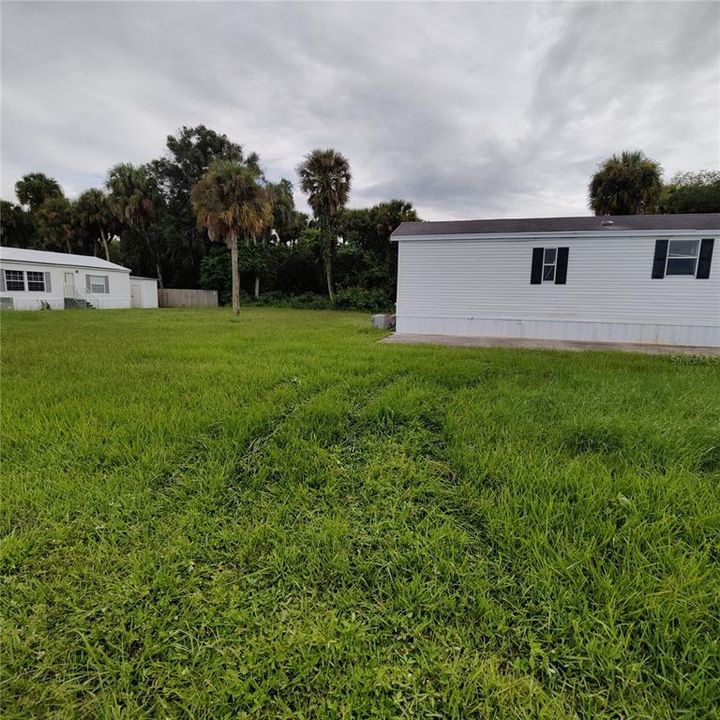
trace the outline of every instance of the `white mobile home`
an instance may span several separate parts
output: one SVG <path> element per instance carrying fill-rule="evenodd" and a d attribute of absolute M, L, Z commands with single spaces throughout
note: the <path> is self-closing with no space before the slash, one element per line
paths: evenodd
<path fill-rule="evenodd" d="M 720 261 L 712 259 L 720 232 L 720 213 L 713 214 L 551 218 L 402 223 L 391 237 L 399 244 L 396 333 L 638 343 L 720 347 Z"/>
<path fill-rule="evenodd" d="M 22 310 L 39 309 L 46 307 L 54 309 L 85 307 L 105 308 L 157 307 L 157 282 L 153 279 L 131 277 L 129 269 L 96 257 L 8 247 L 0 247 L 0 307 Z"/>

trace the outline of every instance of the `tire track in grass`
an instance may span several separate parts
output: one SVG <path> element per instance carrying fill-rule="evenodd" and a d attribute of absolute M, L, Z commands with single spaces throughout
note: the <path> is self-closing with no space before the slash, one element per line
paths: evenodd
<path fill-rule="evenodd" d="M 187 478 L 197 473 L 217 449 L 215 445 L 222 435 L 217 420 L 207 426 L 206 432 L 197 435 L 179 452 L 171 467 L 148 479 L 140 492 L 140 501 L 153 508 L 152 518 L 156 519 L 166 514 L 184 491 L 188 490 Z M 259 428 L 244 441 L 230 448 L 231 455 L 241 455 L 261 440 L 270 428 L 275 427 L 305 402 L 324 390 L 325 384 L 310 387 L 306 393 L 290 399 L 286 407 L 261 422 Z M 98 531 L 103 529 L 107 518 L 99 516 L 89 517 L 81 510 L 76 517 L 67 514 L 63 519 L 63 536 L 54 538 L 52 546 L 58 549 L 66 541 L 91 540 L 98 537 Z M 28 554 L 33 548 L 37 551 L 42 549 L 24 541 L 39 529 L 35 523 L 28 522 L 22 512 L 3 538 L 7 545 L 24 546 L 25 561 L 30 559 Z M 268 394 L 274 404 L 273 393 L 288 387 L 289 381 L 283 381 L 272 386 Z M 10 558 L 3 556 L 5 569 L 14 572 L 18 571 L 18 565 Z M 113 508 L 108 508 L 109 513 L 113 513 Z M 166 492 L 175 488 L 177 492 Z"/>
<path fill-rule="evenodd" d="M 314 386 L 263 422 L 241 447 L 212 426 L 152 493 L 155 505 L 138 532 L 125 540 L 131 554 L 118 564 L 116 543 L 69 580 L 68 591 L 89 580 L 89 593 L 50 611 L 47 627 L 26 648 L 32 655 L 24 682 L 56 686 L 58 708 L 65 704 L 57 680 L 73 677 L 72 703 L 90 717 L 111 705 L 117 714 L 280 716 L 335 716 L 341 707 L 353 716 L 413 714 L 465 718 L 467 711 L 507 714 L 517 703 L 529 703 L 547 717 L 566 717 L 562 702 L 548 697 L 532 679 L 503 670 L 474 626 L 494 610 L 481 602 L 487 585 L 475 566 L 482 562 L 482 538 L 472 538 L 445 506 L 458 479 L 446 461 L 438 389 L 430 386 L 415 394 L 406 374 L 389 376 L 384 372 L 365 375 L 360 382 Z M 44 634 L 55 627 L 54 655 L 38 658 Z M 115 564 L 110 575 L 99 567 L 112 560 Z"/>
<path fill-rule="evenodd" d="M 451 389 L 430 389 L 434 401 L 429 411 L 421 413 L 417 420 L 429 439 L 416 455 L 417 461 L 425 466 L 433 480 L 429 492 L 417 501 L 430 506 L 451 524 L 467 540 L 461 551 L 472 561 L 484 565 L 482 598 L 476 594 L 477 608 L 473 608 L 473 594 L 477 592 L 477 578 L 467 573 L 459 583 L 467 582 L 465 603 L 453 607 L 448 613 L 433 617 L 433 623 L 446 621 L 452 625 L 458 621 L 486 627 L 479 632 L 465 637 L 465 651 L 475 652 L 478 662 L 491 662 L 498 675 L 519 686 L 526 681 L 541 700 L 537 708 L 538 716 L 542 715 L 542 700 L 553 699 L 552 717 L 574 716 L 572 692 L 545 685 L 543 677 L 530 669 L 521 670 L 516 664 L 518 647 L 508 640 L 517 608 L 505 596 L 503 591 L 498 592 L 507 567 L 507 560 L 501 556 L 502 550 L 489 529 L 486 516 L 487 508 L 484 503 L 478 502 L 476 487 L 474 493 L 460 470 L 454 466 L 450 454 L 445 428 L 451 398 L 459 389 L 456 382 Z M 402 438 L 405 431 L 413 428 L 414 422 L 400 422 L 390 430 L 390 436 Z M 497 487 L 483 483 L 480 492 L 496 495 Z M 452 596 L 453 590 L 451 585 L 443 595 Z M 474 380 L 468 386 L 473 387 L 478 384 Z"/>
<path fill-rule="evenodd" d="M 293 419 L 308 405 L 327 392 L 334 392 L 333 388 L 326 385 L 300 399 L 276 417 L 273 428 L 268 423 L 265 433 L 256 434 L 239 459 L 233 463 L 234 470 L 226 475 L 218 490 L 225 500 L 221 506 L 213 509 L 212 528 L 203 527 L 202 532 L 210 533 L 217 538 L 217 542 L 203 543 L 201 537 L 189 537 L 187 548 L 192 567 L 185 579 L 194 589 L 192 596 L 178 596 L 178 607 L 190 605 L 189 612 L 201 616 L 187 630 L 181 643 L 181 653 L 201 664 L 221 662 L 225 668 L 226 654 L 237 643 L 238 619 L 228 620 L 206 617 L 190 598 L 196 595 L 204 598 L 203 603 L 215 608 L 215 612 L 222 616 L 227 609 L 225 601 L 219 607 L 213 597 L 228 591 L 228 584 L 238 588 L 233 595 L 251 593 L 260 598 L 255 602 L 267 602 L 270 597 L 275 611 L 289 602 L 278 574 L 260 566 L 253 567 L 253 557 L 242 549 L 249 544 L 252 554 L 253 536 L 248 540 L 244 537 L 256 527 L 263 533 L 263 523 L 248 517 L 252 514 L 243 510 L 253 509 L 263 488 L 252 482 L 238 482 L 252 480 L 252 476 L 269 448 L 286 429 L 291 436 Z M 368 383 L 376 386 L 375 394 L 382 391 L 381 376 L 366 376 L 362 385 L 342 393 L 346 401 L 368 396 L 365 390 Z M 255 652 L 260 652 L 263 664 L 274 661 L 266 657 L 268 640 L 259 641 Z M 170 540 L 174 527 L 173 522 L 166 522 L 159 531 L 161 537 L 166 531 Z M 142 600 L 160 606 L 168 604 L 155 594 Z M 218 621 L 223 628 L 206 635 L 208 628 L 217 626 Z M 268 679 L 266 688 L 269 692 L 275 681 Z M 165 677 L 157 682 L 163 686 L 169 679 Z M 265 632 L 276 631 L 278 626 L 266 628 Z M 197 666 L 198 676 L 206 671 Z M 387 384 L 398 382 L 393 377 Z M 253 610 L 245 608 L 243 615 Z M 200 662 L 198 654 L 206 659 Z M 164 622 L 161 615 L 157 621 Z M 142 702 L 151 702 L 147 697 Z M 220 641 L 217 632 L 224 640 Z"/>
<path fill-rule="evenodd" d="M 412 705 L 411 697 L 423 686 L 441 709 L 450 684 L 463 700 L 458 705 L 446 704 L 448 716 L 463 717 L 464 702 L 477 704 L 492 672 L 497 675 L 499 685 L 506 683 L 524 688 L 540 707 L 553 705 L 555 718 L 567 715 L 566 699 L 550 699 L 532 679 L 500 668 L 482 633 L 469 632 L 457 624 L 471 626 L 492 610 L 477 594 L 483 575 L 473 567 L 484 562 L 485 537 L 459 513 L 459 500 L 453 496 L 459 479 L 447 460 L 440 414 L 445 398 L 433 387 L 427 389 L 435 401 L 427 412 L 402 416 L 389 406 L 372 409 L 378 398 L 402 386 L 405 378 L 394 377 L 345 413 L 347 438 L 329 443 L 336 450 L 342 481 L 337 497 L 326 498 L 322 487 L 312 489 L 309 508 L 300 508 L 283 531 L 261 535 L 262 547 L 252 561 L 263 568 L 267 586 L 280 586 L 287 620 L 301 635 L 321 611 L 353 617 L 350 630 L 335 629 L 328 640 L 342 645 L 348 633 L 360 634 L 352 653 L 373 669 L 363 681 L 368 692 L 376 682 L 375 700 L 401 711 Z M 315 684 L 314 691 L 341 698 L 351 691 L 339 676 Z M 274 478 L 267 498 L 281 502 L 281 495 L 294 492 L 281 475 Z M 357 662 L 349 653 L 334 660 L 335 665 L 352 674 Z M 293 712 L 305 712 L 309 707 L 287 687 Z M 310 652 L 311 640 L 288 640 L 296 653 Z M 324 652 L 318 652 L 313 672 L 320 677 L 327 661 Z M 284 651 L 282 666 L 297 669 L 294 651 Z M 367 478 L 376 471 L 381 474 L 383 463 L 392 471 L 376 482 Z M 405 668 L 415 666 L 417 676 L 410 681 L 401 678 Z M 306 617 L 298 611 L 309 599 L 316 608 Z M 483 674 L 473 676 L 472 667 L 489 662 Z M 435 624 L 445 628 L 448 637 L 438 639 Z M 271 455 L 275 433 L 262 450 Z M 497 627 L 505 628 L 504 618 L 493 619 Z M 246 506 L 248 513 L 257 506 L 250 501 Z M 277 549 L 281 544 L 291 545 L 293 550 Z M 299 577 L 299 584 L 288 582 L 288 577 Z M 431 707 L 420 703 L 423 713 Z M 442 669 L 449 662 L 453 670 Z"/>
<path fill-rule="evenodd" d="M 65 658 L 47 656 L 43 649 L 43 626 L 66 629 L 71 635 L 58 645 L 77 655 L 79 636 L 82 640 L 80 647 L 94 647 L 95 655 L 85 657 L 89 667 L 94 665 L 111 668 L 117 664 L 114 658 L 137 657 L 138 634 L 130 629 L 139 606 L 172 609 L 164 599 L 161 587 L 168 580 L 162 576 L 156 584 L 149 578 L 144 582 L 141 576 L 163 572 L 158 563 L 168 562 L 174 567 L 173 556 L 181 557 L 185 548 L 172 546 L 177 538 L 173 528 L 188 506 L 200 498 L 200 511 L 209 515 L 227 510 L 227 504 L 221 502 L 214 506 L 207 501 L 223 497 L 222 483 L 207 495 L 203 468 L 218 454 L 229 453 L 222 461 L 226 469 L 225 480 L 232 484 L 238 465 L 246 465 L 260 456 L 262 448 L 302 406 L 324 392 L 334 379 L 330 378 L 321 383 L 315 383 L 288 400 L 283 409 L 264 420 L 260 428 L 243 445 L 218 443 L 223 434 L 215 425 L 208 426 L 208 432 L 193 441 L 173 469 L 161 474 L 148 484 L 146 497 L 151 511 L 131 525 L 111 534 L 116 528 L 94 525 L 86 531 L 87 517 L 67 523 L 65 537 L 72 542 L 58 540 L 49 547 L 35 546 L 36 558 L 23 552 L 22 563 L 5 565 L 14 580 L 4 590 L 7 646 L 21 656 L 28 653 L 28 670 L 17 680 L 43 684 L 58 676 L 70 655 Z M 43 586 L 44 617 L 30 636 L 22 638 L 21 626 L 13 622 L 14 612 L 8 608 L 26 606 L 39 580 Z M 72 630 L 77 627 L 102 628 L 112 618 L 110 625 L 129 638 L 127 648 L 122 637 L 103 638 L 104 632 Z M 143 546 L 151 548 L 173 547 L 169 556 L 164 551 L 154 560 L 137 550 Z M 92 681 L 92 673 L 84 672 L 87 692 L 99 691 Z M 72 599 L 78 587 L 86 583 L 85 602 Z M 109 576 L 102 566 L 111 562 L 112 572 Z M 77 667 L 68 667 L 68 672 L 78 673 Z M 283 389 L 287 381 L 277 385 Z"/>

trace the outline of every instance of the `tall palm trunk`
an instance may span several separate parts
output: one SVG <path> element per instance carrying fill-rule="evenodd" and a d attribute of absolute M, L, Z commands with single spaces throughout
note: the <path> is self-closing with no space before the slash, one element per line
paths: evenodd
<path fill-rule="evenodd" d="M 335 293 L 334 286 L 333 267 L 332 256 L 327 252 L 324 259 L 326 280 L 329 298 L 332 305 L 335 305 Z"/>
<path fill-rule="evenodd" d="M 334 236 L 331 223 L 326 221 L 324 225 L 325 234 L 324 251 L 323 255 L 328 293 L 331 304 L 335 306 L 335 291 L 334 282 L 333 263 L 335 236 Z"/>
<path fill-rule="evenodd" d="M 240 279 L 238 263 L 238 253 L 237 234 L 233 232 L 228 236 L 228 242 L 231 252 L 232 297 L 232 305 L 234 314 L 239 316 L 240 310 Z"/>
<path fill-rule="evenodd" d="M 258 300 L 260 296 L 260 269 L 256 267 L 254 283 L 254 296 L 255 300 Z M 266 243 L 265 237 L 263 236 L 260 243 L 263 248 L 265 247 Z M 252 241 L 254 246 L 258 246 L 258 242 L 255 236 L 253 236 Z M 264 254 L 263 257 L 264 260 Z"/>
<path fill-rule="evenodd" d="M 154 261 L 156 266 L 156 270 L 158 279 L 159 289 L 164 289 L 162 273 L 158 257 L 152 244 L 145 233 L 145 238 L 147 247 L 150 254 Z"/>
<path fill-rule="evenodd" d="M 156 269 L 158 277 L 159 289 L 164 289 L 163 279 L 162 278 L 162 273 L 160 267 L 159 262 L 156 261 Z"/>
<path fill-rule="evenodd" d="M 108 243 L 109 235 L 106 237 L 105 233 L 102 229 L 100 232 L 100 240 L 105 252 L 105 260 L 110 261 L 109 247 Z"/>

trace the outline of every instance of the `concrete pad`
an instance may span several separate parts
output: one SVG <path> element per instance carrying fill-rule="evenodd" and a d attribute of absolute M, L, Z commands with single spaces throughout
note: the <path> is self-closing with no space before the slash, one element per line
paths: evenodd
<path fill-rule="evenodd" d="M 574 351 L 610 351 L 633 352 L 652 354 L 675 354 L 720 356 L 720 347 L 680 346 L 632 343 L 619 343 L 522 338 L 458 336 L 402 333 L 396 333 L 382 339 L 381 342 L 392 344 L 427 344 L 457 347 L 490 347 L 567 350 Z"/>

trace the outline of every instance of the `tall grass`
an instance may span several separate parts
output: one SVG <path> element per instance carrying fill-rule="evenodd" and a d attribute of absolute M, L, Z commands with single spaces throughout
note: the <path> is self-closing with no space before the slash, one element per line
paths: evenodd
<path fill-rule="evenodd" d="M 720 706 L 720 375 L 718 365 L 639 355 L 378 345 L 364 315 L 252 308 L 235 320 L 228 311 L 132 311 L 2 314 L 2 711 L 5 718 L 247 717 L 353 718 L 430 717 L 571 718 L 714 718 Z"/>

